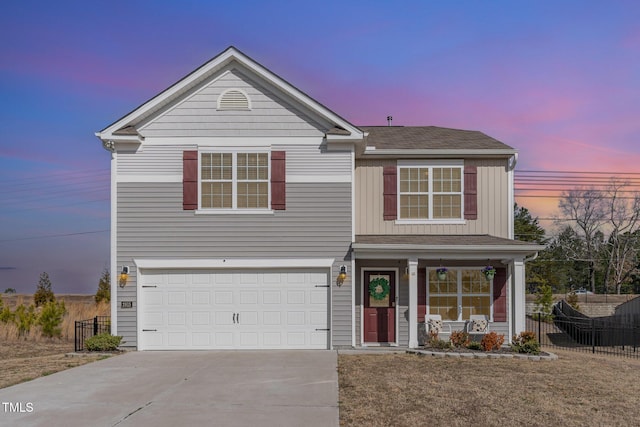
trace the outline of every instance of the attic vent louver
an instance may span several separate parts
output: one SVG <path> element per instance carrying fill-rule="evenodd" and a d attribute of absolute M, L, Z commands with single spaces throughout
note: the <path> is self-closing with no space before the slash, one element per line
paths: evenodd
<path fill-rule="evenodd" d="M 250 105 L 248 96 L 242 91 L 237 89 L 229 89 L 221 94 L 218 100 L 218 110 L 250 110 Z"/>

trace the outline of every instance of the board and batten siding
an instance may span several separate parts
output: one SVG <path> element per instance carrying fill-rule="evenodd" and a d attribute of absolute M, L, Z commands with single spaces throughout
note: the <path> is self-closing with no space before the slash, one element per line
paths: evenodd
<path fill-rule="evenodd" d="M 323 136 L 326 129 L 333 127 L 327 121 L 308 115 L 291 100 L 280 97 L 267 84 L 249 76 L 237 64 L 228 66 L 204 83 L 189 95 L 139 127 L 139 133 L 145 137 L 201 137 L 205 136 L 222 137 L 253 136 L 259 137 L 280 136 Z M 218 98 L 227 89 L 240 89 L 249 97 L 250 110 L 218 110 Z"/>
<path fill-rule="evenodd" d="M 465 160 L 465 165 L 477 165 L 478 203 L 478 220 L 466 220 L 464 224 L 396 224 L 394 220 L 383 220 L 383 166 L 396 166 L 396 160 L 357 160 L 355 174 L 355 199 L 356 235 L 385 234 L 430 234 L 445 235 L 488 234 L 498 237 L 509 238 L 509 215 L 510 209 L 508 197 L 509 179 L 506 170 L 506 160 L 494 159 L 479 160 Z"/>

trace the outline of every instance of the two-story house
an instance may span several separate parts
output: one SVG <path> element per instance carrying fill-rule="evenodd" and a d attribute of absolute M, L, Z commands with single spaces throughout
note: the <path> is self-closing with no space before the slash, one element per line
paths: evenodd
<path fill-rule="evenodd" d="M 513 240 L 513 171 L 517 157 L 516 150 L 479 132 L 429 127 L 360 127 L 352 124 L 232 46 L 167 89 L 96 134 L 111 153 L 111 223 L 112 333 L 124 336 L 124 346 L 141 350 L 168 349 L 248 349 L 291 348 L 318 349 L 373 345 L 418 346 L 418 333 L 426 313 L 436 313 L 457 330 L 471 314 L 485 314 L 493 329 L 508 335 L 524 330 L 524 262 L 541 247 Z M 485 280 L 480 270 L 490 264 L 497 269 L 493 280 Z M 439 278 L 435 269 L 446 266 L 448 272 Z"/>

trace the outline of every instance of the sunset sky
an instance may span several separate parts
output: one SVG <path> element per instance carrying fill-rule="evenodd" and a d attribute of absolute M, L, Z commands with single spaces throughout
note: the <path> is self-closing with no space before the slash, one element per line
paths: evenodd
<path fill-rule="evenodd" d="M 49 272 L 55 292 L 95 293 L 100 273 L 109 263 L 109 155 L 94 134 L 232 45 L 356 125 L 385 125 L 388 114 L 393 116 L 393 125 L 430 125 L 479 130 L 520 150 L 517 171 L 564 171 L 620 173 L 640 171 L 640 4 L 636 1 L 381 1 L 178 1 L 21 1 L 0 4 L 0 292 L 11 286 L 24 294 L 34 292 L 40 272 Z M 542 218 L 551 217 L 558 199 L 520 197 L 517 201 Z"/>

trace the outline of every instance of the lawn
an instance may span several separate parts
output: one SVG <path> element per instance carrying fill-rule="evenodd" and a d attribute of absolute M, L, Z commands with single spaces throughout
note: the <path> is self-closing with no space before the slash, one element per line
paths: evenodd
<path fill-rule="evenodd" d="M 93 295 L 56 295 L 57 300 L 65 302 L 67 312 L 61 321 L 61 338 L 48 338 L 43 335 L 39 326 L 35 324 L 25 333 L 20 334 L 16 323 L 12 320 L 5 322 L 0 322 L 0 359 L 2 363 L 0 371 L 0 389 L 5 387 L 97 360 L 100 356 L 69 357 L 65 355 L 74 351 L 75 320 L 88 319 L 109 313 L 109 303 L 95 304 Z M 2 299 L 2 305 L 13 311 L 20 305 L 28 306 L 33 304 L 33 295 L 9 295 L 3 294 Z"/>
<path fill-rule="evenodd" d="M 0 372 L 0 389 L 56 372 L 98 360 L 101 356 L 96 355 L 78 356 L 70 357 L 65 355 L 74 351 L 74 342 L 70 342 L 57 340 L 49 342 L 42 341 L 38 342 L 22 340 L 4 342 L 0 346 L 0 358 L 2 365 Z"/>
<path fill-rule="evenodd" d="M 338 363 L 339 377 L 340 423 L 345 426 L 467 426 L 472 425 L 493 426 L 516 425 L 539 426 L 559 425 L 566 426 L 623 426 L 638 425 L 640 418 L 640 406 L 637 399 L 640 394 L 640 360 L 563 351 L 554 351 L 560 358 L 554 361 L 537 361 L 502 359 L 460 359 L 402 354 L 339 355 Z"/>

